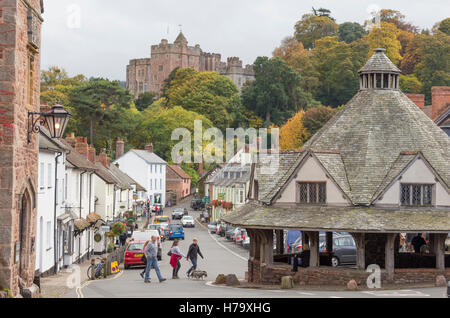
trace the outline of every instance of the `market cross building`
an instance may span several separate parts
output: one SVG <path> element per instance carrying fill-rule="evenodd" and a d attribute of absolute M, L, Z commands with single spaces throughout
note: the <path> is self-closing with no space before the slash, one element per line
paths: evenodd
<path fill-rule="evenodd" d="M 398 81 L 400 70 L 386 57 L 384 49 L 376 49 L 374 54 L 360 72 L 360 91 L 320 130 L 300 150 L 263 156 L 253 167 L 249 193 L 250 202 L 240 209 L 223 217 L 225 222 L 247 229 L 251 242 L 248 275 L 249 282 L 268 284 L 279 283 L 282 276 L 293 275 L 297 284 L 345 284 L 353 278 L 360 284 L 365 284 L 369 274 L 364 271 L 368 265 L 377 264 L 382 268 L 382 280 L 400 282 L 434 282 L 437 275 L 443 275 L 450 279 L 450 255 L 445 255 L 445 240 L 450 230 L 450 139 L 427 115 L 399 90 Z M 333 232 L 350 232 L 356 243 L 357 269 L 331 268 Z M 301 230 L 308 268 L 300 268 L 296 274 L 292 272 L 293 267 L 286 264 L 289 257 L 283 254 L 282 230 Z M 399 233 L 429 233 L 431 254 L 399 252 Z M 272 156 L 279 156 L 279 165 L 274 174 L 265 168 L 265 162 Z M 319 252 L 319 232 L 326 232 L 326 253 Z M 276 248 L 274 253 L 274 236 L 276 240 Z"/>

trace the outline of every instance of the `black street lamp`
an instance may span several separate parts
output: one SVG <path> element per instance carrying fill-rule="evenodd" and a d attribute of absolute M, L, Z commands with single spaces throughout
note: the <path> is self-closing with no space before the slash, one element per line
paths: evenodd
<path fill-rule="evenodd" d="M 40 113 L 36 112 L 28 112 L 28 143 L 32 142 L 31 141 L 31 132 L 40 133 L 40 125 L 45 125 L 50 132 L 51 138 L 55 138 L 57 139 L 62 137 L 67 125 L 69 120 L 72 116 L 69 112 L 64 109 L 62 105 L 57 104 L 51 107 L 53 108 L 49 111 Z"/>

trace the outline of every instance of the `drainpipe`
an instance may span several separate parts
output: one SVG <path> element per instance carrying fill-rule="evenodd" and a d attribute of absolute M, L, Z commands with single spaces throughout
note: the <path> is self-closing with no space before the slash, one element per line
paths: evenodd
<path fill-rule="evenodd" d="M 87 172 L 85 171 L 80 174 L 80 204 L 79 217 L 81 220 L 82 216 L 82 200 L 83 180 L 82 176 Z M 80 265 L 81 261 L 81 231 L 79 234 L 79 257 L 78 262 Z"/>
<path fill-rule="evenodd" d="M 114 222 L 115 213 L 115 209 L 116 197 L 116 187 L 117 186 L 113 185 L 113 212 L 112 210 L 113 215 L 112 216 Z"/>
<path fill-rule="evenodd" d="M 54 273 L 56 274 L 58 270 L 58 261 L 57 252 L 59 248 L 58 249 L 57 234 L 57 204 L 58 178 L 58 161 L 59 157 L 61 157 L 63 153 L 59 151 L 58 153 L 57 151 L 57 155 L 55 158 L 55 184 L 54 205 Z"/>

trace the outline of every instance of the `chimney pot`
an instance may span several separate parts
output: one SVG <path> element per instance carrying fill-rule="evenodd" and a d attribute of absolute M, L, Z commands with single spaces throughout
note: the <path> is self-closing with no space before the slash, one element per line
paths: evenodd
<path fill-rule="evenodd" d="M 124 141 L 120 138 L 118 138 L 116 144 L 116 160 L 124 154 Z"/>

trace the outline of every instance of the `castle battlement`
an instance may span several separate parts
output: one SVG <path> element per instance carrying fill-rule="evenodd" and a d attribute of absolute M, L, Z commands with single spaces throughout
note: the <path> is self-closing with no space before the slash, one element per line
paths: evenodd
<path fill-rule="evenodd" d="M 227 62 L 222 62 L 222 55 L 218 53 L 207 52 L 203 52 L 199 44 L 192 46 L 188 46 L 188 41 L 181 31 L 175 41 L 171 43 L 166 39 L 162 39 L 160 43 L 155 45 L 151 45 L 150 58 L 136 59 L 131 60 L 127 68 L 127 87 L 134 96 L 137 97 L 146 91 L 160 92 L 164 84 L 164 81 L 175 68 L 193 68 L 199 71 L 215 71 L 230 78 L 236 85 L 240 89 L 245 81 L 249 80 L 253 80 L 253 69 L 248 65 L 243 69 L 243 62 L 237 57 L 231 57 L 227 58 Z"/>

